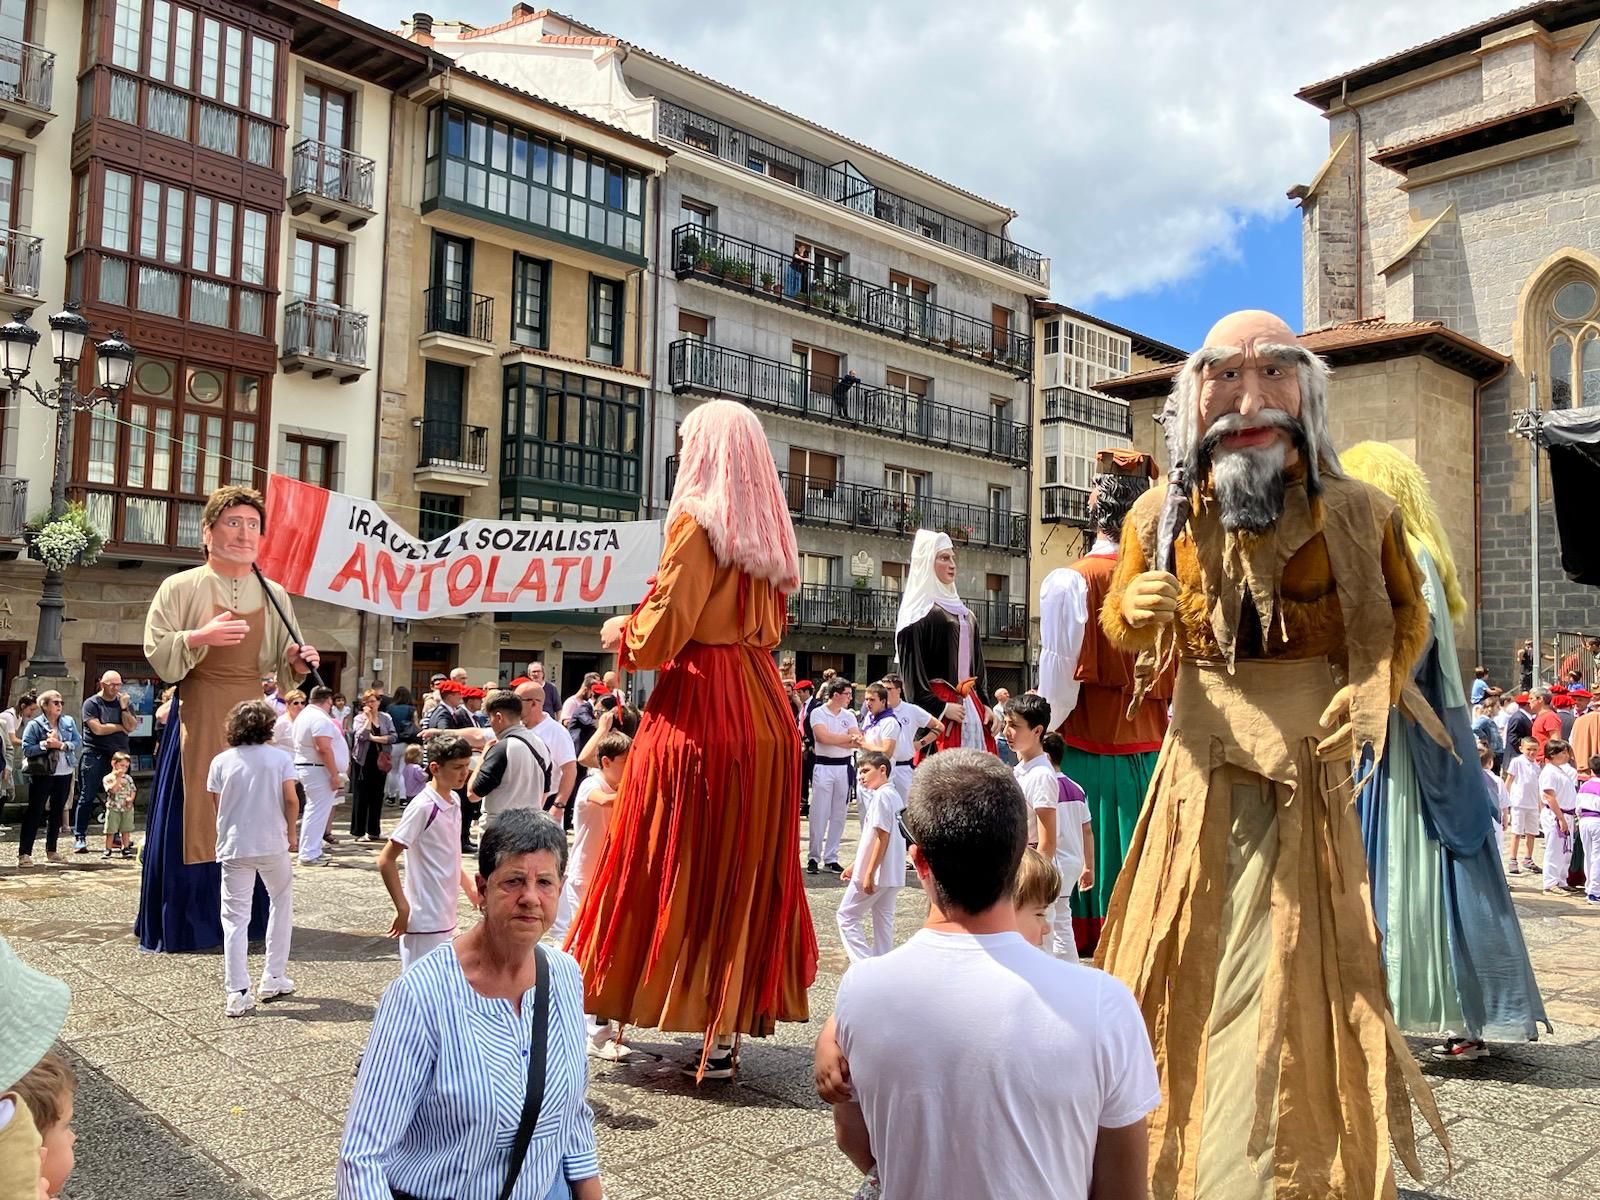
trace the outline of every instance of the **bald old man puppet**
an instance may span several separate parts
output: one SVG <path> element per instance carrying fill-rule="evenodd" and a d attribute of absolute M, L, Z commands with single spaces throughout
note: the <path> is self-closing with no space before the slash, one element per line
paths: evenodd
<path fill-rule="evenodd" d="M 1102 965 L 1129 985 L 1142 1006 L 1163 1080 L 1164 1105 L 1150 1118 L 1152 1193 L 1213 1200 L 1371 1200 L 1395 1194 L 1390 1138 L 1413 1175 L 1420 1175 L 1407 1092 L 1438 1128 L 1432 1097 L 1389 1014 L 1351 788 L 1353 755 L 1363 747 L 1382 754 L 1388 714 L 1428 634 L 1421 580 L 1389 497 L 1344 475 L 1327 433 L 1327 370 L 1276 316 L 1242 311 L 1219 322 L 1177 375 L 1166 414 L 1167 436 L 1186 488 L 1156 487 L 1135 503 L 1124 526 L 1121 553 L 1100 620 L 1112 645 L 1176 662 L 1172 722 L 1108 912 L 1100 949 Z M 1176 539 L 1158 537 L 1164 514 L 1183 517 L 1193 507 Z"/>

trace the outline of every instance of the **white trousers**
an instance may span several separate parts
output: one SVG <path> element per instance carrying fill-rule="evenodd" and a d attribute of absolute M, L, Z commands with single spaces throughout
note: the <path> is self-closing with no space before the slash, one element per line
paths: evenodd
<path fill-rule="evenodd" d="M 890 781 L 898 794 L 903 805 L 908 801 L 910 788 L 913 776 L 913 766 L 909 764 L 902 766 L 897 765 L 892 769 Z"/>
<path fill-rule="evenodd" d="M 402 972 L 436 947 L 454 939 L 454 930 L 435 933 L 402 934 L 399 939 L 400 945 L 399 949 L 402 968 Z"/>
<path fill-rule="evenodd" d="M 249 986 L 248 956 L 248 931 L 255 881 L 259 875 L 271 900 L 266 933 L 266 953 L 264 977 L 282 978 L 286 973 L 293 926 L 293 875 L 289 852 L 279 854 L 241 857 L 221 862 L 221 916 L 225 970 L 225 990 L 230 993 L 247 990 Z"/>
<path fill-rule="evenodd" d="M 1064 882 L 1064 890 L 1052 908 L 1052 951 L 1054 956 L 1064 961 L 1076 963 L 1080 961 L 1076 948 L 1070 901 L 1073 888 Z"/>
<path fill-rule="evenodd" d="M 809 816 L 809 858 L 822 862 L 837 862 L 848 809 L 849 793 L 849 775 L 846 762 L 818 762 L 813 769 Z"/>
<path fill-rule="evenodd" d="M 899 887 L 880 887 L 870 896 L 852 879 L 847 885 L 837 913 L 837 924 L 851 963 L 887 953 L 894 947 L 895 906 Z M 871 916 L 873 941 L 869 948 L 865 935 L 865 922 Z"/>
<path fill-rule="evenodd" d="M 1568 880 L 1572 849 L 1572 829 L 1575 822 L 1575 815 L 1567 814 L 1566 821 L 1569 833 L 1564 836 L 1558 833 L 1554 815 L 1546 805 L 1540 809 L 1541 828 L 1544 834 L 1544 854 L 1542 887 L 1547 889 L 1557 885 L 1565 886 Z"/>
<path fill-rule="evenodd" d="M 302 863 L 311 863 L 323 856 L 323 837 L 327 830 L 336 798 L 325 769 L 321 765 L 313 767 L 296 767 L 297 771 L 306 795 L 306 805 L 302 818 L 299 839 L 299 856 Z"/>
<path fill-rule="evenodd" d="M 1586 895 L 1590 897 L 1600 897 L 1600 817 L 1584 817 L 1579 820 L 1579 834 L 1583 848 Z"/>
<path fill-rule="evenodd" d="M 584 889 L 569 875 L 564 882 L 559 898 L 556 919 L 547 934 L 558 947 L 563 943 L 578 908 L 581 903 Z"/>

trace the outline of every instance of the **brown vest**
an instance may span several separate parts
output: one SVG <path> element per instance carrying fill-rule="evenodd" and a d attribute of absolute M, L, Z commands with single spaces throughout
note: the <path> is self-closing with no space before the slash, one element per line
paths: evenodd
<path fill-rule="evenodd" d="M 1134 656 L 1114 648 L 1104 634 L 1099 617 L 1115 571 L 1116 555 L 1087 555 L 1069 565 L 1084 578 L 1087 588 L 1086 601 L 1088 620 L 1074 674 L 1081 686 L 1078 702 L 1060 730 L 1067 744 L 1085 752 L 1106 755 L 1126 755 L 1158 751 L 1165 733 L 1172 678 L 1170 671 L 1161 675 L 1130 719 L 1127 714 L 1134 687 Z"/>

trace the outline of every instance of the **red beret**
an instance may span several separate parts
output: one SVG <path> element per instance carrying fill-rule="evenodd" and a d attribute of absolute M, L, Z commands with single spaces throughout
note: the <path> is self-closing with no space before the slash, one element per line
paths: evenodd
<path fill-rule="evenodd" d="M 509 681 L 508 688 L 514 689 L 518 687 L 531 682 L 526 676 L 519 676 Z"/>
<path fill-rule="evenodd" d="M 812 681 L 808 679 L 798 680 L 795 686 L 797 690 L 803 689 L 810 690 L 814 690 L 814 686 Z"/>
<path fill-rule="evenodd" d="M 449 679 L 440 682 L 435 689 L 439 695 L 454 694 L 458 695 L 463 694 L 463 690 L 462 686 Z"/>
<path fill-rule="evenodd" d="M 485 699 L 486 693 L 483 689 L 471 686 L 465 686 L 460 690 L 463 697 L 469 699 Z"/>

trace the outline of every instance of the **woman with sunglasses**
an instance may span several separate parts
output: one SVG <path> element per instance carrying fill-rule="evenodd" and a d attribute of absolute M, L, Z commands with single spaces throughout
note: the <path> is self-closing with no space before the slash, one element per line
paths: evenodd
<path fill-rule="evenodd" d="M 20 833 L 18 866 L 20 870 L 33 867 L 32 851 L 41 820 L 46 822 L 45 839 L 47 859 L 57 864 L 66 861 L 57 851 L 58 839 L 75 769 L 80 740 L 73 718 L 63 711 L 63 697 L 59 691 L 47 690 L 39 695 L 40 712 L 26 726 L 23 735 L 23 753 L 29 775 L 28 803 Z"/>

